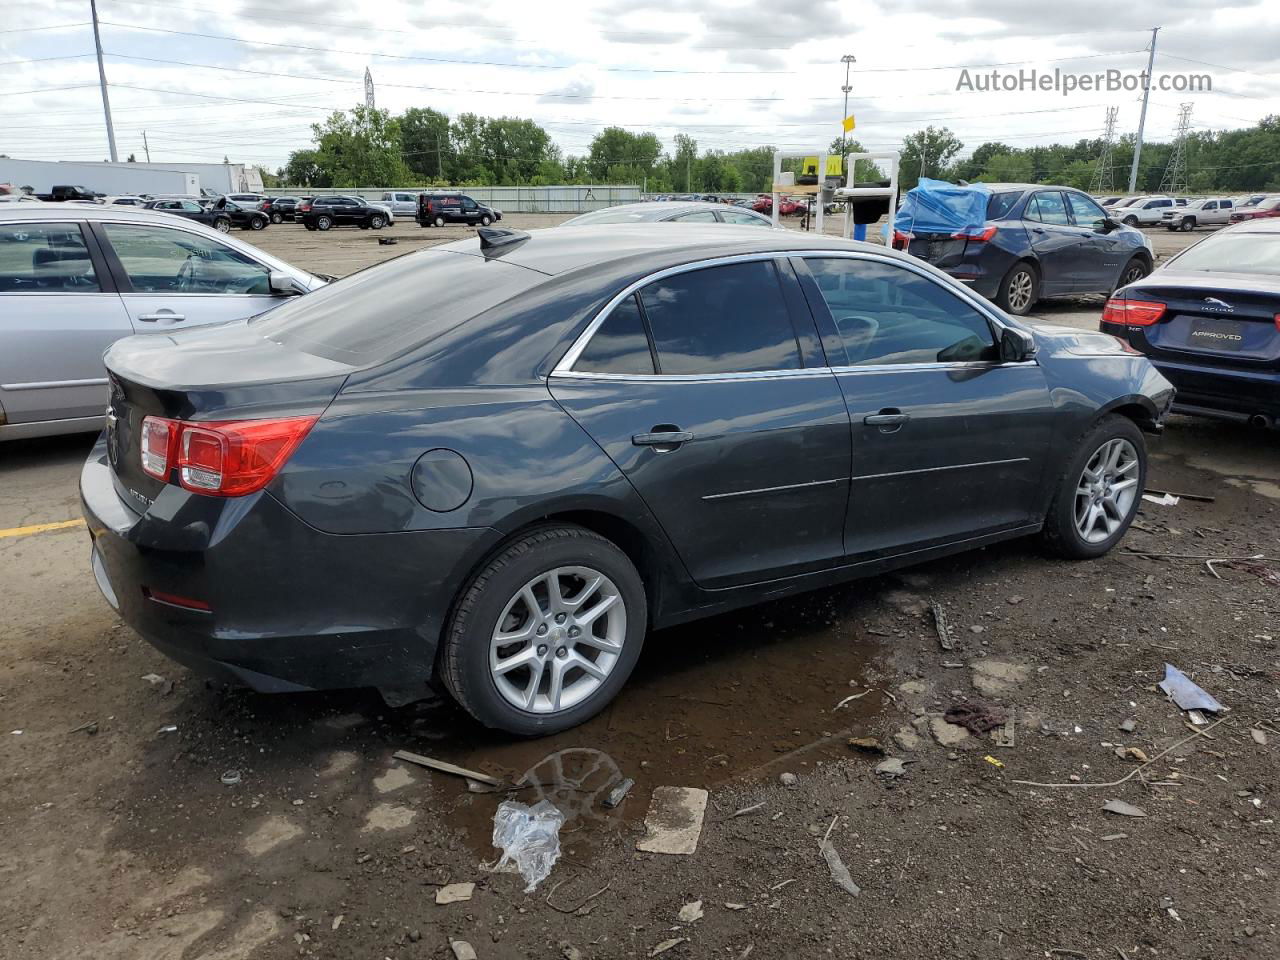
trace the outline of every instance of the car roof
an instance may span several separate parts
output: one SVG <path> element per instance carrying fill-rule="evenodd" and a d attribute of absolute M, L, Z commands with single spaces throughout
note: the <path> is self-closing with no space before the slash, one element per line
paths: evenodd
<path fill-rule="evenodd" d="M 528 231 L 528 239 L 499 249 L 495 255 L 504 262 L 553 275 L 580 268 L 604 267 L 612 264 L 622 266 L 633 260 L 661 261 L 670 266 L 716 257 L 790 251 L 823 250 L 872 253 L 919 264 L 920 261 L 882 246 L 789 230 L 762 230 L 752 225 L 639 222 L 574 226 L 566 225 Z M 478 237 L 431 248 L 437 250 L 483 256 Z"/>
<path fill-rule="evenodd" d="M 144 218 L 163 223 L 174 223 L 173 215 L 134 207 L 124 207 L 117 205 L 72 205 L 65 203 L 45 203 L 39 204 L 6 206 L 0 216 L 3 220 L 69 220 L 111 220 Z M 195 199 L 186 197 L 160 197 L 155 200 Z"/>
<path fill-rule="evenodd" d="M 1245 220 L 1224 228 L 1206 238 L 1227 233 L 1280 233 L 1280 218 L 1264 218 L 1253 220 Z"/>

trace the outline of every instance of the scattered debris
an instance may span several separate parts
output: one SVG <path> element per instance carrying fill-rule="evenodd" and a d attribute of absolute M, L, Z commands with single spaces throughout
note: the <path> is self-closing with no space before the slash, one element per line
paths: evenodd
<path fill-rule="evenodd" d="M 788 787 L 795 787 L 798 783 L 798 777 L 793 773 L 785 772 L 780 775 L 779 780 L 782 785 Z"/>
<path fill-rule="evenodd" d="M 1226 709 L 1214 697 L 1205 691 L 1179 670 L 1167 662 L 1165 668 L 1165 676 L 1158 686 L 1167 693 L 1176 705 L 1183 710 L 1205 710 L 1216 713 Z"/>
<path fill-rule="evenodd" d="M 1267 745 L 1268 741 L 1267 733 L 1263 729 L 1257 728 L 1251 728 L 1250 733 L 1254 741 L 1260 745 Z"/>
<path fill-rule="evenodd" d="M 177 724 L 167 724 L 160 727 L 157 734 L 168 734 L 177 732 L 178 728 Z"/>
<path fill-rule="evenodd" d="M 739 911 L 747 909 L 747 905 L 739 903 L 726 902 L 722 905 L 727 909 L 733 911 Z"/>
<path fill-rule="evenodd" d="M 904 726 L 897 731 L 894 735 L 894 740 L 900 748 L 910 751 L 918 749 L 920 745 L 920 737 L 910 726 Z"/>
<path fill-rule="evenodd" d="M 139 678 L 153 686 L 161 685 L 165 682 L 165 678 L 162 676 L 155 673 L 149 673 Z"/>
<path fill-rule="evenodd" d="M 240 771 L 233 769 L 223 772 L 220 778 L 221 783 L 228 786 L 238 785 L 241 781 L 241 776 Z"/>
<path fill-rule="evenodd" d="M 1119 728 L 1122 732 L 1131 733 L 1136 729 L 1137 723 L 1136 719 L 1126 719 L 1119 724 Z"/>
<path fill-rule="evenodd" d="M 456 940 L 450 941 L 450 947 L 454 955 L 455 960 L 478 960 L 477 953 L 470 943 L 466 941 Z"/>
<path fill-rule="evenodd" d="M 856 751 L 873 755 L 882 756 L 886 753 L 885 747 L 874 737 L 856 737 L 848 740 L 848 746 L 852 749 Z"/>
<path fill-rule="evenodd" d="M 614 809 L 623 802 L 634 786 L 635 781 L 630 778 L 626 778 L 612 789 L 603 801 L 603 806 L 608 809 Z"/>
<path fill-rule="evenodd" d="M 852 701 L 857 700 L 875 691 L 874 688 L 869 688 L 861 693 L 848 696 L 835 705 L 834 709 L 840 709 Z"/>
<path fill-rule="evenodd" d="M 766 807 L 766 801 L 762 801 L 753 805 L 739 809 L 732 814 L 730 818 L 735 818 L 749 814 Z"/>
<path fill-rule="evenodd" d="M 1014 595 L 1007 598 L 1006 602 L 1011 605 L 1017 605 L 1021 603 L 1025 598 L 1020 595 Z"/>
<path fill-rule="evenodd" d="M 1128 834 L 1122 833 L 1103 835 L 1100 840 L 1107 842 L 1120 840 L 1128 838 Z"/>
<path fill-rule="evenodd" d="M 971 681 L 975 689 L 984 696 L 995 698 L 1003 697 L 1013 693 L 1016 687 L 1030 678 L 1030 668 L 1024 665 L 982 657 L 971 664 L 972 674 Z"/>
<path fill-rule="evenodd" d="M 496 778 L 448 763 L 400 749 L 393 754 L 394 758 L 446 773 L 467 778 L 476 782 L 493 787 L 502 787 L 504 783 Z"/>
<path fill-rule="evenodd" d="M 1122 777 L 1110 782 L 1076 782 L 1060 783 L 1019 780 L 1011 781 L 1016 784 L 1044 788 L 1084 787 L 1091 788 L 1119 786 L 1139 774 L 1145 769 L 1165 756 L 1179 749 L 1198 737 L 1205 735 L 1208 730 L 1227 721 L 1225 717 L 1209 725 L 1205 731 L 1196 731 L 1191 735 L 1172 744 L 1145 763 L 1141 764 Z"/>
<path fill-rule="evenodd" d="M 475 887 L 475 882 L 458 882 L 442 886 L 437 889 L 435 895 L 435 904 L 440 905 L 446 905 L 458 902 L 465 902 L 471 900 Z"/>
<path fill-rule="evenodd" d="M 1175 503 L 1177 499 L 1185 499 L 1193 501 L 1211 503 L 1216 502 L 1216 497 L 1195 494 L 1181 493 L 1173 493 L 1168 491 L 1146 488 L 1143 493 L 1164 497 L 1175 497 Z"/>
<path fill-rule="evenodd" d="M 895 778 L 905 773 L 905 761 L 898 758 L 887 758 L 878 764 L 875 768 L 875 774 L 890 778 Z"/>
<path fill-rule="evenodd" d="M 944 611 L 939 603 L 933 601 L 931 608 L 940 647 L 946 651 L 953 650 L 955 645 L 947 624 Z"/>
<path fill-rule="evenodd" d="M 337 931 L 340 927 L 345 919 L 345 915 L 341 914 L 337 914 L 334 918 L 331 924 L 331 931 Z"/>
<path fill-rule="evenodd" d="M 654 789 L 645 821 L 646 835 L 637 844 L 637 849 L 644 852 L 691 856 L 696 851 L 708 799 L 708 791 L 698 788 L 663 786 Z"/>
<path fill-rule="evenodd" d="M 1149 758 L 1140 748 L 1134 747 L 1118 746 L 1115 750 L 1116 755 L 1121 759 L 1132 759 L 1142 763 L 1149 763 Z"/>
<path fill-rule="evenodd" d="M 398 238 L 394 237 L 387 237 L 381 236 L 377 238 L 379 245 L 386 246 L 398 244 Z"/>
<path fill-rule="evenodd" d="M 952 705 L 945 713 L 943 719 L 949 723 L 962 726 L 975 734 L 980 734 L 1004 725 L 1008 717 L 1004 710 L 996 706 L 977 701 Z"/>
<path fill-rule="evenodd" d="M 983 759 L 987 762 L 998 768 L 1002 769 L 1006 766 L 1002 761 L 995 757 L 990 755 L 985 755 Z"/>
<path fill-rule="evenodd" d="M 559 945 L 561 950 L 561 954 L 564 960 L 583 960 L 583 954 L 578 948 L 567 942 L 562 941 Z"/>
<path fill-rule="evenodd" d="M 1119 799 L 1111 799 L 1102 808 L 1104 811 L 1127 817 L 1147 817 L 1146 812 L 1142 809 Z"/>
<path fill-rule="evenodd" d="M 678 918 L 679 922 L 689 924 L 693 923 L 700 919 L 704 916 L 703 908 L 701 899 L 683 905 L 678 912 Z"/>
<path fill-rule="evenodd" d="M 1153 504 L 1163 506 L 1172 506 L 1179 504 L 1179 498 L 1166 493 L 1158 497 L 1144 492 L 1142 499 Z"/>
<path fill-rule="evenodd" d="M 1001 727 L 995 729 L 992 734 L 993 743 L 998 747 L 1005 748 L 1013 748 L 1016 744 L 1016 721 L 1014 717 L 1010 716 Z"/>
<path fill-rule="evenodd" d="M 850 874 L 837 852 L 829 840 L 830 834 L 839 818 L 837 814 L 831 822 L 823 838 L 818 843 L 819 851 L 827 864 L 833 881 L 846 892 L 855 897 L 860 894 L 860 889 L 852 879 Z"/>
<path fill-rule="evenodd" d="M 950 747 L 958 745 L 970 739 L 970 734 L 965 727 L 949 723 L 942 716 L 934 716 L 929 719 L 929 727 L 934 737 L 941 746 Z"/>
<path fill-rule="evenodd" d="M 513 862 L 527 883 L 524 892 L 532 892 L 540 882 L 546 878 L 560 855 L 559 831 L 565 816 L 549 801 L 544 799 L 532 806 L 513 801 L 503 801 L 495 812 L 492 844 L 503 851 L 502 856 L 492 869 L 499 870 Z"/>
<path fill-rule="evenodd" d="M 95 736 L 98 731 L 98 720 L 90 720 L 68 731 L 68 735 L 83 731 Z"/>
<path fill-rule="evenodd" d="M 572 906 L 568 907 L 562 907 L 552 902 L 552 898 L 560 887 L 566 881 L 562 880 L 552 886 L 545 900 L 548 906 L 561 913 L 568 914 L 579 914 L 580 910 L 584 914 L 589 911 L 583 909 L 587 904 L 607 891 L 611 886 L 612 880 L 608 881 L 605 885 Z"/>
<path fill-rule="evenodd" d="M 651 958 L 666 952 L 682 943 L 688 942 L 688 937 L 679 937 L 662 941 L 653 948 L 647 956 Z"/>

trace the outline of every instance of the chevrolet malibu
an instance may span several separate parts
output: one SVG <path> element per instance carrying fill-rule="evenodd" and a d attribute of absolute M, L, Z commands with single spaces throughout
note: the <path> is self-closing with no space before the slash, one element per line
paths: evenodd
<path fill-rule="evenodd" d="M 1020 536 L 1038 534 L 1061 556 L 1082 559 L 1101 556 L 1122 538 L 1138 507 L 1146 470 L 1145 433 L 1159 430 L 1174 391 L 1146 359 L 1107 334 L 1022 325 L 938 270 L 880 247 L 779 231 L 638 224 L 535 231 L 480 230 L 480 237 L 418 252 L 356 274 L 252 320 L 118 341 L 106 354 L 111 396 L 107 429 L 84 467 L 80 491 L 92 541 L 92 568 L 104 596 L 140 634 L 177 661 L 266 692 L 374 686 L 393 704 L 424 696 L 435 678 L 481 723 L 520 735 L 546 734 L 583 722 L 611 700 L 630 674 L 650 630 Z"/>

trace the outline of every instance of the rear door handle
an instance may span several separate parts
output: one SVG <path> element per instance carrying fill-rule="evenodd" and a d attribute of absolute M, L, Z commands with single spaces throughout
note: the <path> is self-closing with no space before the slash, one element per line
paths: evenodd
<path fill-rule="evenodd" d="M 140 315 L 136 319 L 143 322 L 155 322 L 167 320 L 172 321 L 181 321 L 185 320 L 185 315 L 174 313 L 157 313 Z"/>
<path fill-rule="evenodd" d="M 632 440 L 633 445 L 642 446 L 653 446 L 658 447 L 662 446 L 677 447 L 682 444 L 691 441 L 694 437 L 693 433 L 682 431 L 661 431 L 633 435 Z"/>

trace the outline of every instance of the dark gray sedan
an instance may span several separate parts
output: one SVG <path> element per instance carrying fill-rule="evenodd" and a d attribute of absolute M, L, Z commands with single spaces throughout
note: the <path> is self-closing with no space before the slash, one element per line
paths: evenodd
<path fill-rule="evenodd" d="M 436 676 L 481 723 L 525 736 L 566 729 L 599 711 L 628 679 L 648 630 L 1038 532 L 1058 554 L 1079 559 L 1101 556 L 1122 538 L 1138 507 L 1147 464 L 1143 433 L 1159 430 L 1174 391 L 1149 362 L 1104 334 L 1020 325 L 938 270 L 883 248 L 784 231 L 630 225 L 521 232 L 486 229 L 475 239 L 429 248 L 355 274 L 254 320 L 119 342 L 105 356 L 111 383 L 109 426 L 84 467 L 80 488 L 101 592 L 142 636 L 179 661 L 268 692 L 374 685 L 393 703 L 423 696 Z"/>
<path fill-rule="evenodd" d="M 769 218 L 754 211 L 729 204 L 699 201 L 672 201 L 663 203 L 647 202 L 617 205 L 589 212 L 565 221 L 561 226 L 578 226 L 592 224 L 614 224 L 652 222 L 719 223 L 772 227 L 772 222 Z"/>

